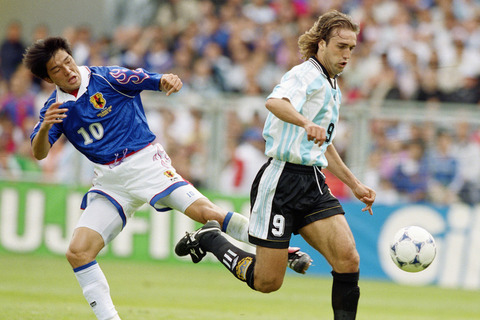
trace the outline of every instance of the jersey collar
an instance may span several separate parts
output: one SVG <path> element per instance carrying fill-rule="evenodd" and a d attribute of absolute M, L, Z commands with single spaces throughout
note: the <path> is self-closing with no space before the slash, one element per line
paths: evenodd
<path fill-rule="evenodd" d="M 328 73 L 325 67 L 317 60 L 315 56 L 311 56 L 308 61 L 312 63 L 323 75 L 328 81 L 331 84 L 332 88 L 336 89 L 336 78 L 337 78 L 339 74 L 335 75 L 334 78 L 330 78 Z"/>
<path fill-rule="evenodd" d="M 58 86 L 56 87 L 57 91 L 57 102 L 75 101 L 83 95 L 87 90 L 87 89 L 90 79 L 91 72 L 89 68 L 85 66 L 79 66 L 79 70 L 81 77 L 81 83 L 80 87 L 76 96 L 72 95 L 61 90 Z"/>

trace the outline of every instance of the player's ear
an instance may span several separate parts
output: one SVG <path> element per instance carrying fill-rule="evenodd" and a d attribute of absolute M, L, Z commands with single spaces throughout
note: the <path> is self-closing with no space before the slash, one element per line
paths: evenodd
<path fill-rule="evenodd" d="M 49 77 L 45 77 L 44 79 L 43 77 L 43 80 L 49 83 L 53 84 L 54 83 Z"/>
<path fill-rule="evenodd" d="M 326 44 L 326 42 L 323 38 L 318 44 L 318 49 L 321 51 L 325 50 Z"/>

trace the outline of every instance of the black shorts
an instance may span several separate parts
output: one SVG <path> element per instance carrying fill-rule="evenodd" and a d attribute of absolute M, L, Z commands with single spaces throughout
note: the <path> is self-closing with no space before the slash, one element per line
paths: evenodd
<path fill-rule="evenodd" d="M 263 165 L 252 184 L 251 195 L 251 213 L 249 231 L 249 240 L 252 244 L 274 248 L 288 248 L 291 234 L 298 234 L 298 230 L 311 223 L 337 214 L 344 214 L 344 210 L 337 198 L 332 195 L 328 186 L 325 182 L 325 177 L 318 167 L 298 165 L 273 159 L 269 159 L 267 163 Z"/>

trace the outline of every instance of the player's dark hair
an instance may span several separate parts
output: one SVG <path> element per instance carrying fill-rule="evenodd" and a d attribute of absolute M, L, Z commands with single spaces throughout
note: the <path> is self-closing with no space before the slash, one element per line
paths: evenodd
<path fill-rule="evenodd" d="M 329 41 L 334 35 L 334 31 L 341 29 L 347 29 L 353 31 L 358 34 L 359 30 L 359 25 L 353 22 L 350 16 L 335 10 L 326 13 L 319 17 L 312 28 L 299 37 L 298 44 L 301 55 L 306 60 L 315 55 L 318 49 L 318 43 L 322 40 L 324 40 L 328 46 Z"/>
<path fill-rule="evenodd" d="M 63 50 L 72 56 L 72 50 L 70 45 L 66 39 L 61 37 L 51 37 L 43 39 L 37 41 L 28 48 L 27 49 L 23 57 L 23 62 L 26 67 L 37 77 L 41 79 L 49 78 L 46 65 L 51 58 L 56 54 L 58 50 Z"/>

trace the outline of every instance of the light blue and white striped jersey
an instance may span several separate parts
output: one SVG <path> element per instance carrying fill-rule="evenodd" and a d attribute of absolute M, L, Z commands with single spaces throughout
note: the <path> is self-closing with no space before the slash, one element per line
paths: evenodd
<path fill-rule="evenodd" d="M 308 141 L 306 131 L 301 127 L 282 121 L 270 112 L 267 117 L 263 132 L 266 143 L 265 155 L 276 159 L 292 163 L 313 166 L 327 167 L 328 163 L 324 154 L 328 145 L 330 145 L 336 134 L 336 129 L 339 118 L 339 111 L 341 99 L 341 93 L 337 85 L 336 79 L 328 79 L 327 73 L 314 57 L 294 67 L 283 76 L 280 83 L 274 88 L 272 93 L 266 98 L 287 98 L 296 110 L 304 116 L 327 130 L 327 141 L 320 147 L 312 141 Z"/>

